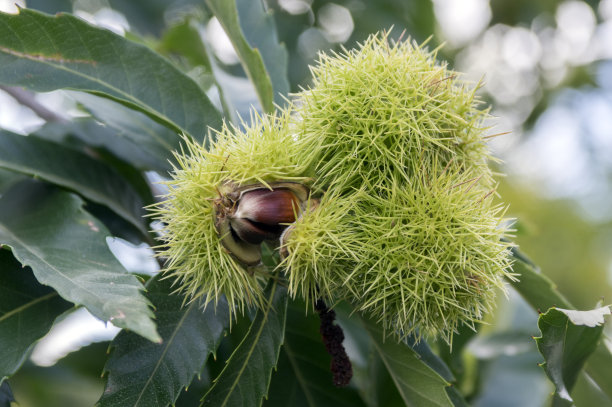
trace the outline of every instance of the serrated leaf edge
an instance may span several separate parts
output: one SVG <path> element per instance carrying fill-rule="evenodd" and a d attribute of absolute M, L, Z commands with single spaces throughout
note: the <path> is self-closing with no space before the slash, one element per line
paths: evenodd
<path fill-rule="evenodd" d="M 252 345 L 248 351 L 245 360 L 240 369 L 238 374 L 231 385 L 220 407 L 225 407 L 228 400 L 238 383 L 258 343 L 269 316 L 270 312 L 273 308 L 273 300 L 278 287 L 278 282 L 274 281 L 273 285 L 270 291 L 260 326 L 259 327 Z M 202 405 L 208 395 L 214 389 L 218 382 L 218 380 L 228 368 L 236 353 L 236 352 L 249 337 L 253 324 L 250 327 L 248 332 L 227 361 L 224 368 L 215 380 L 216 381 L 202 399 L 200 405 Z M 268 385 L 265 393 L 262 397 L 267 397 L 267 391 L 268 391 L 271 378 L 271 373 L 268 378 Z M 276 368 L 278 361 L 278 354 L 277 359 L 273 367 Z"/>

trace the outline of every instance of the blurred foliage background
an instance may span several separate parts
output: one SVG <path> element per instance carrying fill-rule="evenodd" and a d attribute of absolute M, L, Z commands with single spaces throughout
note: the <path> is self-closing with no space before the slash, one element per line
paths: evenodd
<path fill-rule="evenodd" d="M 597 301 L 612 302 L 612 94 L 612 0 L 567 1 L 545 0 L 266 0 L 276 19 L 279 38 L 288 49 L 290 86 L 293 91 L 308 85 L 309 67 L 319 51 L 349 49 L 375 31 L 392 28 L 392 37 L 409 36 L 433 48 L 442 45 L 439 57 L 476 82 L 482 80 L 481 97 L 490 106 L 493 117 L 490 144 L 500 162 L 496 164 L 505 177 L 500 178 L 499 194 L 509 205 L 508 216 L 517 218 L 516 242 L 555 283 L 573 304 L 582 309 L 592 308 Z M 537 364 L 540 360 L 531 339 L 537 316 L 512 292 L 509 301 L 501 298 L 499 312 L 468 347 L 469 353 L 455 358 L 452 363 L 468 373 L 461 389 L 472 396 L 474 406 L 537 406 L 545 404 L 551 388 Z M 191 19 L 203 24 L 201 33 L 210 39 L 220 66 L 235 90 L 232 96 L 243 115 L 254 100 L 237 59 L 215 18 L 210 19 L 203 0 L 29 0 L 20 4 L 50 13 L 67 11 L 164 52 L 201 81 L 208 79 L 198 73 L 196 51 L 193 58 L 176 59 L 165 44 L 170 29 Z M 21 405 L 86 405 L 100 394 L 103 385 L 99 376 L 104 363 L 91 348 L 85 357 L 67 357 L 51 368 L 41 369 L 32 364 L 16 376 L 12 386 Z M 43 122 L 33 113 L 0 90 L 0 126 L 19 133 L 30 132 Z M 75 104 L 58 92 L 36 97 L 39 102 L 62 115 L 75 110 Z M 93 398 L 79 399 L 81 390 L 92 387 Z M 34 392 L 36 381 L 57 384 Z M 1 1 L 0 5 L 7 11 L 15 1 Z M 579 383 L 577 393 L 588 387 L 589 383 Z M 74 379 L 81 383 L 74 394 Z M 582 403 L 599 403 L 589 398 Z"/>

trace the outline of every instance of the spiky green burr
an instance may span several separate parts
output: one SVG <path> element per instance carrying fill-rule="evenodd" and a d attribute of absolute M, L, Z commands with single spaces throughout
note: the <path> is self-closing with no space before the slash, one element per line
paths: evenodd
<path fill-rule="evenodd" d="M 261 266 L 245 264 L 223 244 L 223 233 L 219 233 L 216 223 L 219 217 L 216 207 L 232 186 L 260 185 L 264 188 L 277 181 L 305 182 L 306 169 L 302 161 L 303 156 L 294 144 L 294 135 L 289 131 L 287 115 L 275 116 L 252 116 L 250 125 L 241 130 L 226 125 L 215 136 L 216 140 L 208 148 L 184 137 L 184 148 L 175 154 L 176 161 L 169 181 L 165 182 L 169 190 L 161 203 L 151 208 L 152 214 L 163 226 L 158 255 L 167 260 L 164 272 L 175 280 L 176 287 L 190 299 L 206 296 L 206 303 L 212 301 L 216 304 L 222 295 L 226 297 L 232 313 L 243 312 L 246 307 L 262 305 L 262 280 L 266 279 L 268 271 Z"/>
<path fill-rule="evenodd" d="M 313 85 L 296 95 L 297 115 L 295 123 L 305 157 L 315 157 L 310 164 L 314 179 L 313 189 L 323 194 L 320 206 L 296 220 L 283 243 L 287 255 L 284 261 L 292 294 L 312 298 L 319 295 L 332 302 L 346 299 L 366 314 L 378 319 L 388 331 L 402 336 L 412 334 L 439 335 L 448 341 L 460 321 L 471 325 L 493 306 L 495 288 L 503 288 L 503 278 L 509 271 L 508 244 L 500 240 L 507 232 L 503 222 L 504 207 L 494 203 L 494 180 L 487 163 L 491 158 L 483 139 L 485 111 L 480 109 L 473 85 L 462 80 L 458 74 L 435 62 L 436 55 L 407 41 L 393 43 L 383 34 L 370 37 L 359 49 L 332 55 L 322 55 L 313 70 Z"/>
<path fill-rule="evenodd" d="M 435 62 L 436 54 L 407 41 L 394 43 L 384 34 L 371 36 L 359 49 L 332 55 L 322 55 L 313 70 L 313 86 L 295 95 L 295 103 L 276 116 L 255 117 L 243 130 L 225 126 L 209 149 L 186 139 L 186 150 L 177 155 L 177 165 L 168 184 L 169 192 L 164 202 L 154 208 L 154 214 L 164 225 L 161 255 L 169 259 L 166 272 L 173 276 L 182 290 L 193 298 L 207 295 L 207 301 L 216 301 L 225 294 L 234 313 L 262 303 L 262 285 L 270 272 L 259 264 L 259 244 L 263 239 L 280 249 L 281 261 L 277 268 L 285 274 L 290 293 L 312 304 L 320 297 L 330 304 L 346 299 L 359 311 L 379 320 L 389 334 L 437 335 L 448 341 L 460 322 L 472 324 L 494 305 L 494 293 L 510 270 L 509 245 L 505 240 L 504 206 L 495 203 L 495 184 L 488 162 L 492 159 L 483 139 L 483 121 L 487 116 L 475 95 L 475 86 L 462 80 L 458 74 Z M 279 213 L 292 215 L 295 221 L 278 223 L 286 230 L 280 235 L 259 233 L 259 218 L 235 219 L 236 215 L 266 204 L 267 199 L 282 200 L 285 195 L 294 197 L 266 208 L 282 208 Z M 243 197 L 252 187 L 260 190 Z M 268 194 L 260 188 L 277 189 Z M 260 211 L 262 217 L 274 211 Z"/>

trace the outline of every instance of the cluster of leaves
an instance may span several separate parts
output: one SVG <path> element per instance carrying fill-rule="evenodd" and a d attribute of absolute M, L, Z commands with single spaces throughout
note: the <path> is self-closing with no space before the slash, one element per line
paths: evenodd
<path fill-rule="evenodd" d="M 98 402 L 102 406 L 164 406 L 179 403 L 188 386 L 205 405 L 222 406 L 246 405 L 371 406 L 465 406 L 459 385 L 461 371 L 453 367 L 453 356 L 461 352 L 468 334 L 458 336 L 451 353 L 434 353 L 427 343 L 385 341 L 381 325 L 341 307 L 336 309 L 350 347 L 355 374 L 351 387 L 334 389 L 329 370 L 330 359 L 318 334 L 318 317 L 304 314 L 304 304 L 289 300 L 286 289 L 273 278 L 264 292 L 266 307 L 234 324 L 229 331 L 229 316 L 210 307 L 203 309 L 199 300 L 186 305 L 164 279 L 148 279 L 129 273 L 107 247 L 106 236 L 117 236 L 136 243 L 155 243 L 142 208 L 154 202 L 154 189 L 146 174 L 167 174 L 181 141 L 179 134 L 204 142 L 208 126 L 220 130 L 222 119 L 233 120 L 236 100 L 226 74 L 213 56 L 196 19 L 185 18 L 168 28 L 161 41 L 145 41 L 132 34 L 132 41 L 67 14 L 51 16 L 23 8 L 18 15 L 0 14 L 0 84 L 25 102 L 23 88 L 37 93 L 66 88 L 87 115 L 71 119 L 46 114 L 47 124 L 25 137 L 0 129 L 0 379 L 0 405 L 9 405 L 14 398 L 8 383 L 23 366 L 36 342 L 48 332 L 55 320 L 81 306 L 100 319 L 123 329 L 111 344 L 105 370 L 106 387 Z M 548 374 L 556 387 L 557 403 L 569 405 L 573 384 L 584 376 L 605 399 L 612 400 L 612 385 L 608 371 L 612 357 L 602 338 L 601 320 L 608 308 L 582 313 L 552 309 L 539 317 L 542 337 L 538 342 Z M 273 20 L 259 2 L 207 0 L 207 10 L 218 18 L 234 45 L 264 111 L 273 110 L 274 95 L 287 95 L 287 53 L 278 41 Z M 572 308 L 534 266 L 516 254 L 515 270 L 522 278 L 512 284 L 535 309 Z M 211 87 L 219 92 L 218 104 L 210 101 Z M 194 75 L 196 65 L 204 75 Z"/>

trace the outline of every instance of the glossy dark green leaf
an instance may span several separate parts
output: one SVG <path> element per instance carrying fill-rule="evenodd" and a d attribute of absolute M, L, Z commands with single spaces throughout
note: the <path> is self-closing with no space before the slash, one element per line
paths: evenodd
<path fill-rule="evenodd" d="M 51 16 L 23 8 L 18 15 L 0 14 L 0 84 L 25 87 L 37 91 L 47 91 L 64 88 L 84 91 L 101 95 L 113 99 L 130 107 L 141 111 L 177 132 L 186 132 L 201 141 L 206 135 L 208 126 L 219 128 L 221 121 L 220 115 L 197 84 L 166 60 L 147 47 L 130 41 L 107 30 L 95 27 L 76 17 L 66 14 Z"/>
<path fill-rule="evenodd" d="M 239 406 L 260 406 L 267 393 L 271 375 L 277 364 L 280 350 L 284 337 L 286 313 L 287 309 L 287 291 L 275 280 L 271 280 L 266 289 L 265 297 L 267 302 L 263 309 L 258 311 L 247 334 L 228 360 L 226 366 L 216 379 L 213 385 L 202 401 L 204 406 L 218 407 Z"/>
<path fill-rule="evenodd" d="M 103 149 L 126 162 L 141 170 L 153 170 L 164 172 L 171 168 L 168 161 L 172 154 L 163 146 L 154 141 L 150 142 L 140 133 L 137 138 L 131 139 L 131 134 L 126 129 L 110 127 L 116 123 L 104 124 L 94 118 L 79 118 L 67 123 L 47 123 L 32 133 L 37 137 L 75 148 L 82 147 L 98 150 Z M 144 114 L 122 107 L 127 111 L 135 114 L 137 120 L 138 115 L 146 118 Z M 147 117 L 148 122 L 154 124 L 154 127 L 166 128 Z M 117 104 L 108 100 L 108 103 Z M 97 98 L 101 100 L 106 100 L 102 98 Z"/>
<path fill-rule="evenodd" d="M 14 374 L 26 359 L 35 343 L 48 332 L 56 318 L 72 306 L 65 301 L 52 289 L 38 283 L 29 268 L 23 268 L 19 262 L 14 258 L 9 250 L 0 249 L 0 381 Z"/>
<path fill-rule="evenodd" d="M 75 150 L 32 136 L 22 136 L 0 130 L 0 167 L 27 174 L 70 189 L 90 200 L 107 206 L 128 221 L 146 235 L 148 230 L 143 221 L 143 201 L 131 185 L 105 164 Z"/>
<path fill-rule="evenodd" d="M 287 406 L 298 407 L 357 407 L 365 405 L 354 388 L 350 387 L 340 388 L 334 386 L 330 369 L 331 357 L 327 352 L 323 343 L 319 332 L 320 320 L 316 314 L 312 312 L 306 317 L 304 303 L 292 301 L 288 305 L 287 323 L 284 343 L 282 347 L 277 369 L 273 375 L 268 394 L 268 399 L 263 405 L 269 407 L 283 407 Z"/>
<path fill-rule="evenodd" d="M 154 305 L 158 329 L 163 341 L 161 344 L 156 344 L 129 332 L 122 331 L 111 344 L 112 353 L 105 367 L 108 377 L 105 390 L 99 402 L 99 406 L 140 406 L 144 407 L 165 406 L 174 404 L 183 388 L 188 387 L 194 376 L 200 373 L 209 355 L 215 352 L 229 323 L 229 316 L 225 302 L 219 303 L 217 312 L 212 304 L 203 310 L 200 300 L 183 306 L 184 299 L 181 295 L 170 294 L 173 290 L 168 281 L 157 279 L 147 286 L 147 296 Z"/>
<path fill-rule="evenodd" d="M 157 343 L 161 339 L 156 331 L 148 301 L 141 292 L 142 286 L 134 275 L 129 274 L 112 254 L 105 241 L 108 232 L 100 222 L 82 209 L 82 200 L 76 195 L 36 181 L 24 181 L 14 186 L 0 198 L 0 243 L 10 246 L 16 258 L 24 265 L 30 266 L 39 282 L 52 287 L 65 299 L 76 304 L 83 305 L 95 316 L 105 321 L 111 321 L 114 325 L 131 330 Z"/>
<path fill-rule="evenodd" d="M 445 388 L 446 392 L 450 399 L 454 407 L 462 407 L 467 406 L 467 403 L 456 387 L 453 386 L 456 380 L 448 365 L 437 355 L 433 351 L 427 342 L 423 340 L 417 343 L 412 336 L 406 339 L 406 344 L 412 348 L 419 356 L 422 362 L 424 362 L 427 366 L 433 370 L 445 380 L 452 384 Z"/>
<path fill-rule="evenodd" d="M 287 74 L 288 55 L 285 47 L 279 44 L 274 19 L 265 9 L 263 1 L 241 0 L 206 0 L 206 2 L 220 22 L 231 41 L 238 55 L 247 74 L 255 86 L 259 99 L 264 111 L 270 113 L 274 111 L 274 102 L 280 105 L 284 104 L 282 96 L 287 96 L 289 89 Z"/>
<path fill-rule="evenodd" d="M 556 389 L 555 398 L 555 405 L 562 406 L 571 406 L 573 402 L 570 393 L 587 358 L 594 352 L 601 337 L 605 316 L 610 314 L 609 306 L 589 311 L 580 311 L 552 308 L 539 317 L 538 323 L 542 336 L 536 339 L 537 346 L 545 361 L 542 365 L 548 376 L 555 385 Z"/>
<path fill-rule="evenodd" d="M 15 400 L 11 389 L 9 385 L 8 381 L 4 380 L 0 385 L 0 407 L 11 407 L 11 402 L 15 402 L 17 400 Z"/>
<path fill-rule="evenodd" d="M 453 404 L 446 390 L 450 384 L 432 368 L 428 366 L 414 350 L 402 342 L 398 343 L 394 338 L 385 338 L 381 327 L 373 321 L 363 318 L 363 325 L 371 337 L 375 349 L 388 371 L 406 406 L 416 406 L 420 407 L 439 406 L 453 407 Z"/>
<path fill-rule="evenodd" d="M 367 386 L 364 390 L 369 400 L 369 405 L 376 407 L 404 407 L 406 405 L 393 380 L 390 373 L 378 352 L 375 351 L 370 354 L 368 362 L 368 372 L 367 370 L 368 379 Z"/>

